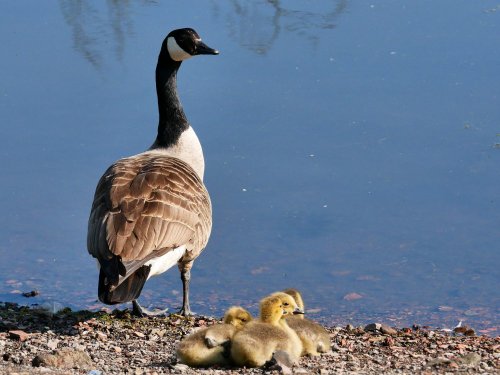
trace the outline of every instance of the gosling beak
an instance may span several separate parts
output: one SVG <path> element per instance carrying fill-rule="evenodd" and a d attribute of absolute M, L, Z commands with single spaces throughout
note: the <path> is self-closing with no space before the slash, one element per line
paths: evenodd
<path fill-rule="evenodd" d="M 293 312 L 293 315 L 302 314 L 304 314 L 304 311 L 297 307 Z"/>
<path fill-rule="evenodd" d="M 219 53 L 219 51 L 211 48 L 201 41 L 199 41 L 196 46 L 196 50 L 195 54 L 198 55 L 218 55 Z"/>

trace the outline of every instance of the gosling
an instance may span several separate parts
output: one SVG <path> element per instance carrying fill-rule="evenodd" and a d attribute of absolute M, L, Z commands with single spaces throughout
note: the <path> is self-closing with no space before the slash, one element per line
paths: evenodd
<path fill-rule="evenodd" d="M 252 320 L 252 317 L 248 311 L 241 307 L 237 306 L 233 306 L 227 310 L 224 316 L 223 323 L 200 329 L 191 334 L 181 341 L 177 349 L 177 355 L 178 361 L 192 367 L 207 367 L 215 365 L 226 365 L 230 364 L 229 355 L 229 350 L 230 342 L 234 334 Z"/>
<path fill-rule="evenodd" d="M 260 316 L 258 321 L 252 321 L 241 330 L 234 335 L 231 345 L 231 357 L 235 364 L 240 366 L 255 367 L 263 366 L 266 362 L 270 361 L 275 353 L 284 354 L 291 364 L 296 363 L 298 360 L 302 351 L 302 345 L 300 340 L 296 333 L 290 328 L 284 318 L 284 316 L 303 313 L 298 307 L 293 298 L 289 295 L 284 293 L 278 292 L 262 299 L 260 303 Z"/>
<path fill-rule="evenodd" d="M 314 356 L 330 351 L 331 346 L 329 334 L 321 325 L 306 318 L 302 315 L 292 316 L 287 315 L 286 317 L 288 325 L 296 332 L 302 342 L 303 350 L 301 355 L 303 356 L 307 355 Z M 295 289 L 285 289 L 283 292 L 293 297 L 300 309 L 304 310 L 304 303 L 300 292 Z"/>

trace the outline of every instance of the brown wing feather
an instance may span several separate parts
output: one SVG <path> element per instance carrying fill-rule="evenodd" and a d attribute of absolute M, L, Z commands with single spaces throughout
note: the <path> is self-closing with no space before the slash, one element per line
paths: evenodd
<path fill-rule="evenodd" d="M 111 259 L 113 255 L 120 256 L 124 262 L 143 259 L 150 256 L 155 251 L 173 248 L 186 244 L 187 252 L 182 261 L 188 262 L 196 258 L 206 246 L 211 230 L 211 206 L 208 193 L 199 177 L 189 165 L 176 158 L 161 156 L 155 156 L 146 153 L 120 160 L 110 167 L 101 178 L 97 186 L 90 216 L 87 241 L 89 253 L 99 259 Z"/>

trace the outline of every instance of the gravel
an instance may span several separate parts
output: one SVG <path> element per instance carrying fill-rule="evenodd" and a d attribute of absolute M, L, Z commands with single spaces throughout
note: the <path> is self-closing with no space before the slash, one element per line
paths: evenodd
<path fill-rule="evenodd" d="M 471 328 L 450 333 L 416 327 L 411 328 L 393 328 L 378 322 L 369 322 L 363 327 L 327 327 L 331 337 L 332 351 L 316 358 L 303 357 L 298 364 L 291 368 L 271 364 L 265 368 L 252 369 L 236 368 L 222 368 L 194 369 L 176 362 L 175 347 L 180 340 L 194 329 L 219 322 L 217 318 L 200 316 L 186 318 L 173 314 L 165 317 L 133 318 L 128 311 L 115 311 L 111 313 L 63 310 L 55 314 L 10 303 L 0 303 L 0 374 L 86 374 L 91 375 L 124 374 L 244 374 L 280 373 L 289 374 L 422 374 L 447 373 L 453 374 L 500 373 L 500 337 L 475 336 Z"/>

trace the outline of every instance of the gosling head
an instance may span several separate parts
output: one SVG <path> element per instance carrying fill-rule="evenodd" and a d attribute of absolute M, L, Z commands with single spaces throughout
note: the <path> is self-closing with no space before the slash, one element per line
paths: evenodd
<path fill-rule="evenodd" d="M 295 299 L 289 294 L 282 292 L 276 292 L 271 295 L 279 298 L 282 304 L 283 311 L 283 315 L 286 317 L 287 316 L 300 314 L 304 314 L 304 313 L 303 309 L 299 306 L 298 305 Z"/>
<path fill-rule="evenodd" d="M 260 305 L 260 317 L 261 321 L 269 323 L 277 323 L 284 317 L 288 315 L 295 314 L 299 314 L 303 313 L 298 307 L 293 298 L 289 295 L 284 293 L 278 292 L 271 295 L 261 300 Z"/>
<path fill-rule="evenodd" d="M 284 293 L 288 294 L 293 297 L 297 304 L 300 309 L 304 311 L 304 303 L 301 295 L 299 291 L 293 288 L 288 288 L 290 289 L 283 290 L 283 294 Z"/>
<path fill-rule="evenodd" d="M 216 55 L 220 52 L 207 46 L 201 39 L 197 32 L 191 28 L 184 28 L 171 31 L 164 40 L 160 54 L 160 56 L 163 56 L 177 62 L 181 62 L 194 56 L 199 55 Z"/>
<path fill-rule="evenodd" d="M 281 301 L 279 297 L 275 296 L 269 296 L 264 298 L 260 302 L 260 320 L 266 323 L 277 324 L 283 316 L 284 309 L 283 309 Z"/>
<path fill-rule="evenodd" d="M 241 307 L 237 306 L 231 306 L 226 312 L 224 316 L 223 323 L 234 325 L 237 329 L 241 329 L 244 325 L 252 320 L 252 316 L 248 311 Z"/>

